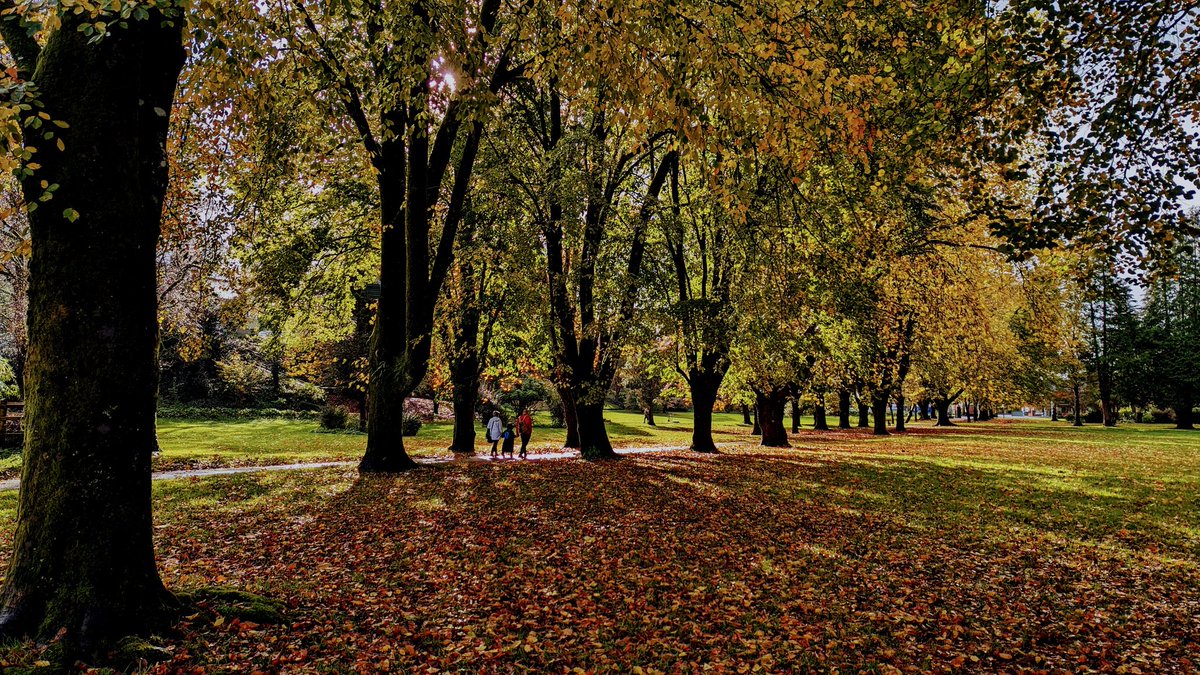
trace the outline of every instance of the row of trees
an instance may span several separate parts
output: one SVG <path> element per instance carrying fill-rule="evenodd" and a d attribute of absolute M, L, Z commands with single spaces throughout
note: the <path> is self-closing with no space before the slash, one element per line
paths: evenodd
<path fill-rule="evenodd" d="M 1144 284 L 1118 271 L 1107 259 L 1092 259 L 1083 267 L 1076 299 L 1075 331 L 1076 363 L 1068 374 L 1077 421 L 1081 410 L 1080 389 L 1093 391 L 1099 415 L 1106 426 L 1116 425 L 1123 407 L 1128 406 L 1134 419 L 1140 422 L 1152 407 L 1171 410 L 1178 429 L 1194 428 L 1194 409 L 1200 397 L 1200 359 L 1195 346 L 1200 343 L 1200 240 L 1189 236 L 1176 243 L 1157 271 Z"/>
<path fill-rule="evenodd" d="M 30 230 L 27 361 L 23 364 L 28 416 L 16 545 L 0 601 L 0 634 L 56 636 L 82 654 L 129 632 L 148 630 L 170 615 L 174 602 L 155 571 L 150 512 L 150 467 L 158 386 L 159 306 L 182 299 L 159 284 L 159 270 L 173 268 L 209 299 L 211 257 L 228 252 L 218 292 L 245 295 L 246 315 L 283 350 L 324 351 L 365 386 L 368 434 L 363 473 L 411 468 L 402 440 L 403 399 L 430 375 L 437 343 L 460 398 L 503 344 L 517 369 L 542 368 L 562 399 L 570 443 L 591 458 L 613 457 L 601 414 L 605 394 L 630 345 L 661 345 L 688 384 L 697 415 L 696 450 L 713 450 L 707 413 L 728 379 L 753 392 L 766 442 L 782 442 L 783 402 L 799 387 L 841 398 L 856 392 L 879 412 L 914 372 L 923 372 L 944 406 L 969 382 L 986 398 L 992 370 L 968 370 L 1012 356 L 1004 328 L 1026 305 L 1007 306 L 1013 267 L 997 254 L 1031 250 L 1055 240 L 1111 243 L 1120 252 L 1155 251 L 1182 227 L 1172 202 L 1194 178 L 1196 87 L 1195 3 L 1011 2 L 999 8 L 976 2 L 819 5 L 761 0 L 730 4 L 639 0 L 557 3 L 447 0 L 50 2 L 0 0 L 0 32 L 7 49 L 0 122 Z M 1025 347 L 1033 355 L 1049 332 L 1034 330 Z M 1063 133 L 1085 111 L 1098 122 Z M 944 366 L 962 368 L 963 378 L 940 381 Z"/>

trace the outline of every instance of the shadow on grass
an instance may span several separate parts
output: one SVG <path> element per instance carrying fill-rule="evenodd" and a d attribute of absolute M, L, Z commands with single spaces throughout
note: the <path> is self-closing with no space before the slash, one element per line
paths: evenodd
<path fill-rule="evenodd" d="M 625 424 L 606 419 L 606 427 L 610 437 L 617 436 L 628 437 L 649 438 L 653 436 L 653 433 L 644 428 Z"/>

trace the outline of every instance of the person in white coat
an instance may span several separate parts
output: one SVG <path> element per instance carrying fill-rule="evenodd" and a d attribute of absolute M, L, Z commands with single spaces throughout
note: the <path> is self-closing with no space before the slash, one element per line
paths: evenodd
<path fill-rule="evenodd" d="M 487 434 L 487 440 L 492 443 L 491 456 L 495 457 L 498 453 L 498 445 L 502 435 L 503 425 L 498 411 L 494 410 L 491 417 L 488 421 L 486 426 Z"/>

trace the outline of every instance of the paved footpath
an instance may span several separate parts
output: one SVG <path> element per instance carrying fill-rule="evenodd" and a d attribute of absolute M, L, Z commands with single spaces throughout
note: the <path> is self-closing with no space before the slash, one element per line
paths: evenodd
<path fill-rule="evenodd" d="M 157 472 L 153 474 L 153 480 L 171 480 L 270 471 L 289 471 L 331 468 L 354 468 L 358 462 L 344 461 L 340 462 L 299 463 L 279 465 L 230 467 L 188 470 L 178 470 Z M 464 458 L 449 457 L 417 458 L 417 463 L 432 465 L 459 462 L 510 462 L 573 459 L 579 458 L 578 452 L 550 452 L 546 453 L 529 453 L 526 460 L 493 458 L 485 455 L 476 455 Z M 620 455 L 640 454 L 686 450 L 688 446 L 646 446 L 644 447 L 618 448 L 614 451 Z M 0 492 L 19 490 L 19 479 L 0 480 Z"/>

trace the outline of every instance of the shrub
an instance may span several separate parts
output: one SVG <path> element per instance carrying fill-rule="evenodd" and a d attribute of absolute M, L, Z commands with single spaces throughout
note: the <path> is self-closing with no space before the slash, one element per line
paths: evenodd
<path fill-rule="evenodd" d="M 402 436 L 416 436 L 418 433 L 422 425 L 422 421 L 420 417 L 416 415 L 407 414 L 403 416 L 402 423 Z"/>
<path fill-rule="evenodd" d="M 158 406 L 157 415 L 160 419 L 174 419 L 216 421 L 223 420 L 284 419 L 303 420 L 318 420 L 320 415 L 317 411 L 284 410 L 273 408 L 234 408 L 218 406 L 189 406 L 168 404 Z"/>
<path fill-rule="evenodd" d="M 7 359 L 0 358 L 0 400 L 20 400 L 21 396 L 21 391 L 16 379 L 14 371 Z"/>
<path fill-rule="evenodd" d="M 287 403 L 287 407 L 295 407 L 302 408 L 309 407 L 315 409 L 325 402 L 326 396 L 325 391 L 320 387 L 311 383 L 295 378 L 289 378 L 282 381 L 280 394 L 283 400 Z"/>
<path fill-rule="evenodd" d="M 343 408 L 330 406 L 323 409 L 320 415 L 320 426 L 325 429 L 334 430 L 341 430 L 347 428 L 349 415 L 347 411 Z"/>
<path fill-rule="evenodd" d="M 548 401 L 548 410 L 551 420 L 551 426 L 555 428 L 562 428 L 566 427 L 564 406 L 561 399 L 555 392 Z"/>
<path fill-rule="evenodd" d="M 270 374 L 267 370 L 235 353 L 226 359 L 215 362 L 220 380 L 222 392 L 228 398 L 241 402 L 250 402 L 259 397 L 263 392 L 270 379 Z"/>
<path fill-rule="evenodd" d="M 1150 421 L 1154 423 L 1174 423 L 1175 419 L 1174 412 L 1171 410 L 1154 408 L 1150 412 Z"/>

